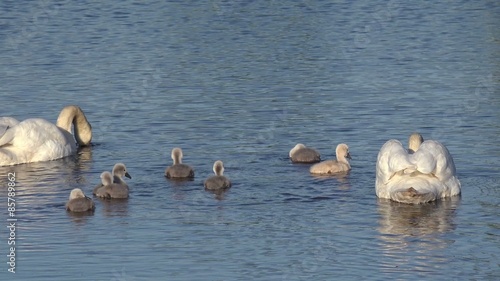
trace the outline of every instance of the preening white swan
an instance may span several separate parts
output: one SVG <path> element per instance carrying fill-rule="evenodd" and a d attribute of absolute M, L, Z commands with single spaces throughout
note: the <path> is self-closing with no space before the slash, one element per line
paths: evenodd
<path fill-rule="evenodd" d="M 431 140 L 424 141 L 420 134 L 416 133 L 410 136 L 409 143 L 409 151 L 405 150 L 400 141 L 392 139 L 386 142 L 379 151 L 376 167 L 376 195 L 381 198 L 391 199 L 398 202 L 416 204 L 433 201 L 441 198 L 454 196 L 460 194 L 461 190 L 461 185 L 456 176 L 456 171 L 453 159 L 446 147 L 437 141 Z"/>
<path fill-rule="evenodd" d="M 290 158 L 292 162 L 297 163 L 315 163 L 320 161 L 320 156 L 319 152 L 312 148 L 308 148 L 303 144 L 300 143 L 295 145 L 295 147 L 290 150 L 289 155 Z"/>
<path fill-rule="evenodd" d="M 173 161 L 173 165 L 166 168 L 165 175 L 168 178 L 193 178 L 194 176 L 194 172 L 193 168 L 188 165 L 182 163 L 182 161 L 183 153 L 181 148 L 174 148 L 171 153 L 171 157 Z"/>
<path fill-rule="evenodd" d="M 69 200 L 66 204 L 66 210 L 68 211 L 75 212 L 79 212 L 94 211 L 95 209 L 95 205 L 91 198 L 88 197 L 84 195 L 83 191 L 80 189 L 76 188 L 71 191 L 69 198 Z"/>
<path fill-rule="evenodd" d="M 229 189 L 231 186 L 231 182 L 227 177 L 223 176 L 224 169 L 223 162 L 219 160 L 216 160 L 213 166 L 213 170 L 215 174 L 215 175 L 210 177 L 204 181 L 204 186 L 206 190 L 215 191 L 219 191 Z"/>
<path fill-rule="evenodd" d="M 346 159 L 351 159 L 348 146 L 342 143 L 336 146 L 336 156 L 337 160 L 328 160 L 315 164 L 310 167 L 310 174 L 330 174 L 345 173 L 351 170 L 350 162 Z"/>
<path fill-rule="evenodd" d="M 0 118 L 0 166 L 6 166 L 27 163 L 53 160 L 65 157 L 76 153 L 77 149 L 75 141 L 81 146 L 85 146 L 90 144 L 92 136 L 91 126 L 83 112 L 78 106 L 71 105 L 64 107 L 59 115 L 56 125 L 44 119 L 38 118 L 32 118 L 19 122 L 13 118 L 7 117 Z M 74 136 L 72 135 L 71 130 L 72 124 L 74 128 Z"/>

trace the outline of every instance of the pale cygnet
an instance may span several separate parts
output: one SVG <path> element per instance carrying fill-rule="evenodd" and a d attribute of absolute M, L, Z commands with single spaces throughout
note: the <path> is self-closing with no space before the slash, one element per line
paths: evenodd
<path fill-rule="evenodd" d="M 168 178 L 193 178 L 194 176 L 194 172 L 193 168 L 188 165 L 182 163 L 183 153 L 181 148 L 174 148 L 171 153 L 171 157 L 173 161 L 173 165 L 166 168 L 165 175 Z"/>
<path fill-rule="evenodd" d="M 320 156 L 319 152 L 312 148 L 309 148 L 304 145 L 300 143 L 299 143 L 289 152 L 289 156 L 292 162 L 297 163 L 315 163 L 320 161 Z"/>
<path fill-rule="evenodd" d="M 95 205 L 92 199 L 84 195 L 83 191 L 78 188 L 76 188 L 71 191 L 69 198 L 69 200 L 66 204 L 66 209 L 67 211 L 76 212 L 81 212 L 94 211 L 95 209 Z"/>
<path fill-rule="evenodd" d="M 112 183 L 120 184 L 128 186 L 124 180 L 123 181 L 123 177 L 127 177 L 127 178 L 131 179 L 131 177 L 127 170 L 126 166 L 122 163 L 119 163 L 115 164 L 112 170 Z M 96 194 L 98 189 L 104 186 L 104 185 L 105 184 L 101 183 L 94 188 L 93 193 L 95 196 Z M 102 174 L 101 174 L 101 180 L 102 178 Z"/>
<path fill-rule="evenodd" d="M 101 173 L 101 179 L 103 186 L 99 188 L 95 191 L 95 196 L 103 198 L 117 198 L 121 199 L 128 198 L 129 194 L 129 190 L 128 186 L 124 183 L 114 183 L 111 173 L 107 171 Z"/>
<path fill-rule="evenodd" d="M 215 175 L 210 177 L 204 181 L 204 186 L 206 190 L 215 191 L 225 190 L 230 188 L 231 186 L 231 182 L 227 177 L 223 176 L 224 169 L 223 162 L 219 160 L 216 160 L 213 166 L 213 170 L 215 174 Z"/>
<path fill-rule="evenodd" d="M 342 143 L 336 147 L 336 154 L 337 160 L 327 160 L 316 164 L 310 167 L 310 173 L 315 174 L 329 174 L 340 173 L 350 171 L 351 167 L 347 159 L 351 159 L 348 146 Z"/>
<path fill-rule="evenodd" d="M 411 153 L 415 153 L 423 142 L 424 141 L 422 135 L 418 133 L 415 132 L 410 135 L 408 143 L 409 143 L 408 149 L 408 153 L 413 154 Z"/>

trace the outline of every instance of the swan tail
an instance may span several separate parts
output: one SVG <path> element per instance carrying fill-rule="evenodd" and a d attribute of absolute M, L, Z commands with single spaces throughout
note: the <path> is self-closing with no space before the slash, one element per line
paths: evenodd
<path fill-rule="evenodd" d="M 415 188 L 411 187 L 407 188 L 407 189 L 395 192 L 391 197 L 393 197 L 391 199 L 398 202 L 410 204 L 420 204 L 433 201 L 437 199 L 434 193 L 430 192 L 425 192 L 425 193 L 417 191 Z"/>
<path fill-rule="evenodd" d="M 414 165 L 412 165 L 408 167 L 403 170 L 403 173 L 406 174 L 411 174 L 417 171 L 419 169 Z"/>

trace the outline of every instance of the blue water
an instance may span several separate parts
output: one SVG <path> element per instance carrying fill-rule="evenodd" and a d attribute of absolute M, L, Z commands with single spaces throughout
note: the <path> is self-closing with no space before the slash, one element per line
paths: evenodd
<path fill-rule="evenodd" d="M 0 5 L 0 116 L 11 116 L 21 120 L 38 116 L 54 122 L 63 106 L 77 103 L 85 112 L 94 130 L 93 146 L 62 160 L 0 168 L 1 228 L 2 280 L 267 280 L 500 280 L 500 146 L 498 140 L 500 133 L 500 4 L 496 1 L 409 3 L 402 1 L 213 1 L 146 2 L 120 1 L 113 4 L 96 1 L 3 1 Z M 392 137 L 405 141 L 414 130 L 445 144 L 453 155 L 462 187 L 462 197 L 419 206 L 406 206 L 376 199 L 374 187 L 376 154 L 384 142 Z M 69 215 L 63 208 L 72 188 L 81 188 L 89 196 L 102 171 L 111 169 L 116 162 L 124 162 L 133 178 L 127 181 L 132 193 L 127 201 L 103 201 L 95 198 L 96 210 L 92 216 Z M 316 178 L 309 175 L 307 165 L 292 165 L 287 158 L 289 151 L 299 141 L 320 150 L 323 159 L 334 158 L 334 148 L 340 141 L 349 144 L 353 169 L 347 177 Z M 8 273 L 7 185 L 9 172 L 16 174 L 16 275 Z M 173 182 L 163 178 L 164 169 L 171 164 L 170 150 L 177 146 L 184 148 L 184 162 L 195 167 L 195 181 Z M 233 181 L 233 187 L 220 197 L 203 190 L 203 180 L 212 174 L 212 163 L 219 159 L 225 161 L 225 174 Z"/>

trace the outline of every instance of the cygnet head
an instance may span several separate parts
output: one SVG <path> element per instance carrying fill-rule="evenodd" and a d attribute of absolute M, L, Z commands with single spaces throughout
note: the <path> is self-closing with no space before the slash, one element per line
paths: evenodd
<path fill-rule="evenodd" d="M 409 153 L 415 153 L 419 148 L 423 141 L 424 141 L 422 136 L 421 135 L 421 134 L 414 132 L 416 133 L 412 133 L 409 138 L 409 146 L 408 144 L 409 150 L 408 148 Z"/>
<path fill-rule="evenodd" d="M 77 188 L 73 189 L 70 193 L 69 200 L 75 199 L 78 198 L 82 198 L 86 197 L 81 189 Z"/>
<path fill-rule="evenodd" d="M 213 166 L 213 170 L 215 174 L 215 175 L 222 176 L 224 171 L 224 169 L 223 162 L 220 160 L 216 160 L 218 161 L 215 161 Z"/>
<path fill-rule="evenodd" d="M 107 171 L 104 171 L 100 176 L 102 184 L 103 185 L 105 186 L 110 185 L 113 183 L 113 177 L 111 173 Z"/>
<path fill-rule="evenodd" d="M 174 165 L 176 164 L 180 164 L 182 163 L 183 153 L 181 148 L 175 147 L 177 148 L 172 149 L 171 156 Z"/>
<path fill-rule="evenodd" d="M 113 175 L 118 176 L 121 178 L 125 177 L 124 176 L 130 179 L 131 179 L 131 177 L 129 173 L 127 171 L 126 166 L 122 163 L 118 163 L 114 165 L 113 170 Z"/>
<path fill-rule="evenodd" d="M 347 144 L 342 143 L 338 145 L 337 145 L 336 149 L 336 153 L 337 159 L 343 159 L 348 158 L 346 159 L 351 159 L 350 153 L 349 152 L 349 148 Z"/>
<path fill-rule="evenodd" d="M 293 153 L 294 153 L 300 149 L 305 148 L 305 145 L 301 143 L 296 144 L 292 149 L 291 149 L 289 153 L 289 157 L 292 157 Z"/>

